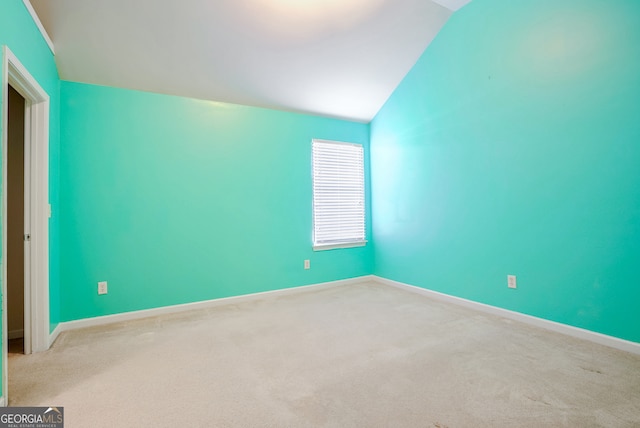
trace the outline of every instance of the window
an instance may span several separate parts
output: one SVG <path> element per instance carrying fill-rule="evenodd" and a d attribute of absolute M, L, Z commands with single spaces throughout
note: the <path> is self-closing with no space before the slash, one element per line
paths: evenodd
<path fill-rule="evenodd" d="M 364 177 L 364 154 L 363 145 L 319 140 L 312 140 L 313 206 L 313 246 L 315 250 L 361 246 L 365 245 L 365 200 Z"/>

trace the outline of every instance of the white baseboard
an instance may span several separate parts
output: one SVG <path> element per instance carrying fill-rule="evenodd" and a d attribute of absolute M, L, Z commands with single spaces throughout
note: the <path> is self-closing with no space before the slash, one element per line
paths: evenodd
<path fill-rule="evenodd" d="M 102 325 L 134 320 L 168 314 L 173 314 L 183 312 L 245 302 L 267 297 L 291 295 L 328 288 L 353 284 L 374 280 L 373 275 L 368 275 L 359 277 L 309 285 L 269 291 L 229 297 L 204 301 L 162 307 L 103 316 L 83 319 L 59 323 L 55 329 L 50 333 L 49 342 L 51 346 L 60 333 L 71 330 Z"/>
<path fill-rule="evenodd" d="M 423 288 L 388 279 L 373 275 L 372 278 L 376 282 L 417 293 L 437 300 L 462 306 L 486 313 L 521 322 L 548 330 L 585 340 L 620 350 L 640 355 L 640 343 L 629 341 L 580 328 L 532 316 L 509 310 L 449 295 Z"/>
<path fill-rule="evenodd" d="M 18 330 L 14 330 L 8 331 L 8 339 L 10 340 L 24 337 L 24 330 L 22 329 L 16 329 Z"/>
<path fill-rule="evenodd" d="M 63 323 L 58 323 L 52 332 L 50 332 L 49 338 L 49 342 L 48 347 L 50 348 L 63 330 L 61 324 Z"/>
<path fill-rule="evenodd" d="M 453 296 L 419 287 L 373 275 L 369 275 L 354 278 L 310 285 L 210 300 L 123 313 L 71 321 L 59 323 L 49 336 L 50 347 L 62 332 L 82 328 L 102 325 L 194 310 L 210 308 L 224 305 L 240 303 L 270 296 L 280 296 L 291 295 L 310 291 L 371 281 L 417 293 L 438 300 L 531 325 L 635 354 L 640 355 L 640 343 L 633 342 L 556 322 L 489 305 Z"/>
<path fill-rule="evenodd" d="M 6 407 L 5 397 L 3 396 L 1 397 L 0 398 L 0 407 Z"/>

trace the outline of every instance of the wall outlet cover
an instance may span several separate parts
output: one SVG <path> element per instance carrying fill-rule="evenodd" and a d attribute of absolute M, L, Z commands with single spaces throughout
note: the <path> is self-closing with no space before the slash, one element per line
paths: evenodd
<path fill-rule="evenodd" d="M 107 294 L 108 290 L 108 285 L 106 281 L 101 281 L 103 282 L 98 282 L 98 294 L 100 295 Z"/>
<path fill-rule="evenodd" d="M 508 283 L 508 287 L 513 289 L 517 288 L 516 276 L 514 275 L 508 275 L 507 277 Z"/>

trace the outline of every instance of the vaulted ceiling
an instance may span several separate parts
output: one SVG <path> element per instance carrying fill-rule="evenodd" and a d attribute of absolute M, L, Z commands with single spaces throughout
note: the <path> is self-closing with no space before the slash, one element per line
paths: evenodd
<path fill-rule="evenodd" d="M 366 122 L 370 121 L 451 15 L 471 0 L 107 0 L 31 0 L 32 5 L 54 43 L 57 64 L 61 79 L 181 96 L 309 113 Z"/>

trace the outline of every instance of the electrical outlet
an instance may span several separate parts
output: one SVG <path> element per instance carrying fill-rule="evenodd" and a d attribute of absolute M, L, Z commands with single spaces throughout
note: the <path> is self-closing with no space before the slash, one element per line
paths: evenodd
<path fill-rule="evenodd" d="M 514 275 L 508 275 L 507 277 L 508 287 L 513 289 L 517 288 L 516 276 Z"/>
<path fill-rule="evenodd" d="M 101 295 L 107 294 L 108 290 L 108 286 L 106 281 L 101 281 L 103 282 L 98 282 L 98 294 Z"/>
<path fill-rule="evenodd" d="M 304 268 L 305 270 L 309 270 L 310 268 L 310 260 L 304 260 Z"/>

